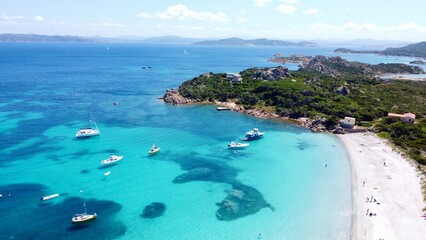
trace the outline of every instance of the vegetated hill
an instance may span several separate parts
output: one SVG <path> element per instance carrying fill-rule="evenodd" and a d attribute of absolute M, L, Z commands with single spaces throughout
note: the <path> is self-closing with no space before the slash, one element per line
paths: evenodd
<path fill-rule="evenodd" d="M 211 74 L 204 74 L 182 83 L 177 90 L 180 95 L 197 102 L 208 101 L 232 101 L 248 109 L 252 108 L 263 109 L 278 115 L 291 118 L 308 117 L 312 119 L 323 118 L 324 125 L 329 129 L 333 129 L 338 123 L 338 119 L 348 116 L 356 117 L 358 125 L 373 126 L 376 130 L 407 151 L 410 156 L 422 164 L 426 164 L 426 120 L 424 116 L 426 112 L 426 82 L 420 81 L 385 81 L 375 78 L 371 75 L 360 74 L 356 66 L 341 67 L 335 77 L 325 72 L 300 70 L 295 72 L 281 67 L 275 68 L 253 68 L 242 71 L 242 83 L 233 83 L 227 79 L 225 73 Z M 387 118 L 388 111 L 400 113 L 411 112 L 417 115 L 416 124 L 403 124 L 397 120 Z"/>
<path fill-rule="evenodd" d="M 94 42 L 93 40 L 86 38 L 75 36 L 53 36 L 47 35 L 25 34 L 0 34 L 0 42 L 40 42 L 61 43 L 59 42 L 66 43 L 71 43 Z"/>
<path fill-rule="evenodd" d="M 212 40 L 208 40 L 204 41 L 196 42 L 193 44 L 204 45 L 219 45 L 240 46 L 288 46 L 309 47 L 318 47 L 318 44 L 311 42 L 304 41 L 298 42 L 292 42 L 280 40 L 259 39 L 247 40 L 239 38 L 226 38 L 228 39 Z"/>
<path fill-rule="evenodd" d="M 303 65 L 302 71 L 309 72 L 316 72 L 329 75 L 333 77 L 341 76 L 347 74 L 379 75 L 382 74 L 425 74 L 424 70 L 420 67 L 397 63 L 380 64 L 374 65 L 358 62 L 351 62 L 338 56 L 336 57 L 315 56 L 308 63 Z"/>
<path fill-rule="evenodd" d="M 389 55 L 396 56 L 400 56 L 417 57 L 426 58 L 426 42 L 419 42 L 421 43 L 411 44 L 404 47 L 392 48 L 388 48 L 382 51 L 360 51 L 352 50 L 344 48 L 339 48 L 335 50 L 335 52 L 348 53 L 359 53 L 376 54 Z"/>

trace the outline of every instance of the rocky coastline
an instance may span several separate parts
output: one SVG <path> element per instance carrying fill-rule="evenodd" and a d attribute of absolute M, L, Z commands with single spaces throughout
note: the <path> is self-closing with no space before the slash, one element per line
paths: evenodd
<path fill-rule="evenodd" d="M 292 119 L 288 117 L 284 117 L 277 115 L 279 114 L 269 112 L 263 109 L 255 108 L 246 108 L 233 102 L 207 101 L 199 101 L 183 97 L 176 89 L 170 88 L 172 89 L 167 89 L 166 93 L 161 97 L 157 98 L 167 103 L 174 105 L 202 104 L 210 104 L 229 108 L 237 112 L 253 116 L 254 117 L 262 119 L 275 119 L 277 120 L 291 122 L 299 126 L 309 129 L 313 132 L 330 132 L 338 134 L 344 133 L 344 130 L 340 128 L 337 128 L 332 131 L 327 130 L 324 124 L 326 120 L 321 118 L 316 119 L 302 118 L 296 119 Z"/>

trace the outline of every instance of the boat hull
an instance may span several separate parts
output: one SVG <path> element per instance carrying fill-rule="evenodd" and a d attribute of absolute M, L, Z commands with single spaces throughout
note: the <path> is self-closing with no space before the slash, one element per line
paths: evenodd
<path fill-rule="evenodd" d="M 106 159 L 102 161 L 101 160 L 101 164 L 105 166 L 106 165 L 111 165 L 116 164 L 120 161 L 122 160 L 123 156 L 118 156 L 117 158 L 113 160 L 107 159 Z"/>
<path fill-rule="evenodd" d="M 80 131 L 76 133 L 76 138 L 85 138 L 89 137 L 96 136 L 100 135 L 100 131 L 96 130 L 80 130 Z"/>
<path fill-rule="evenodd" d="M 160 148 L 155 148 L 157 149 L 150 150 L 148 153 L 151 155 L 158 153 L 160 150 Z"/>
<path fill-rule="evenodd" d="M 39 200 L 45 201 L 55 198 L 59 196 L 59 194 L 51 194 L 53 195 L 44 196 Z"/>
<path fill-rule="evenodd" d="M 76 224 L 81 223 L 87 222 L 96 219 L 97 216 L 95 212 L 92 216 L 91 214 L 86 214 L 75 216 L 72 218 L 72 223 Z"/>

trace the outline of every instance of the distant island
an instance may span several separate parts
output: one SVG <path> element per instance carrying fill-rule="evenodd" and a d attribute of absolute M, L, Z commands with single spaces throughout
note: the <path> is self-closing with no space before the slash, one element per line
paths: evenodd
<path fill-rule="evenodd" d="M 238 46 L 281 46 L 304 47 L 318 47 L 318 44 L 317 44 L 313 42 L 304 41 L 298 42 L 292 42 L 280 40 L 271 40 L 263 38 L 262 39 L 244 40 L 246 39 L 237 38 L 233 37 L 235 38 L 231 38 L 216 40 L 209 40 L 197 42 L 192 43 L 194 44 L 201 45 L 215 45 Z"/>
<path fill-rule="evenodd" d="M 345 48 L 339 48 L 335 50 L 335 52 L 346 53 L 368 54 L 378 54 L 382 55 L 401 56 L 414 57 L 425 58 L 426 60 L 426 42 L 422 42 L 418 43 L 412 44 L 402 47 L 396 48 L 386 48 L 385 50 L 381 51 L 367 51 L 353 50 Z"/>
<path fill-rule="evenodd" d="M 416 60 L 412 61 L 411 60 L 410 64 L 425 65 L 426 65 L 426 61 Z"/>
<path fill-rule="evenodd" d="M 288 56 L 284 56 L 280 54 L 275 54 L 273 58 L 268 59 L 268 62 L 273 62 L 281 64 L 293 63 L 297 63 L 301 65 L 305 64 L 312 60 L 313 57 L 311 56 L 307 56 L 299 54 L 295 54 Z"/>
<path fill-rule="evenodd" d="M 358 126 L 371 129 L 404 149 L 410 156 L 421 164 L 426 165 L 425 150 L 426 136 L 423 131 L 426 127 L 426 120 L 424 116 L 426 109 L 426 81 L 381 80 L 378 76 L 382 74 L 396 73 L 423 74 L 423 69 L 417 66 L 395 63 L 374 65 L 357 62 L 350 62 L 340 57 L 315 56 L 299 70 L 291 71 L 280 66 L 273 68 L 251 68 L 238 73 L 207 73 L 186 81 L 180 85 L 178 89 L 169 89 L 162 98 L 167 102 L 174 104 L 203 103 L 223 104 L 232 108 L 237 111 L 263 118 L 293 119 L 314 131 L 340 131 L 339 125 L 340 119 L 347 117 L 355 118 Z M 404 124 L 400 121 L 387 117 L 389 112 L 405 113 L 410 112 L 416 115 L 416 124 Z"/>
<path fill-rule="evenodd" d="M 94 41 L 88 38 L 81 37 L 77 36 L 52 36 L 46 35 L 26 34 L 0 34 L 0 42 L 34 42 L 55 43 L 85 43 L 94 42 Z"/>

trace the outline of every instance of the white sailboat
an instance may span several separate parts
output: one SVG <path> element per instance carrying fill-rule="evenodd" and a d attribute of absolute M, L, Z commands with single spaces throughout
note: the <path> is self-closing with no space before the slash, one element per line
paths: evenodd
<path fill-rule="evenodd" d="M 96 136 L 100 134 L 100 132 L 96 123 L 91 113 L 89 113 L 89 117 L 90 127 L 86 128 L 81 128 L 76 134 L 76 138 L 82 138 L 87 137 Z"/>
<path fill-rule="evenodd" d="M 72 223 L 80 223 L 85 222 L 96 219 L 97 215 L 96 213 L 90 214 L 87 213 L 87 210 L 85 201 L 83 198 L 84 205 L 83 203 L 85 212 L 83 213 L 76 213 L 72 219 Z M 83 190 L 79 191 L 82 192 L 82 191 Z"/>

